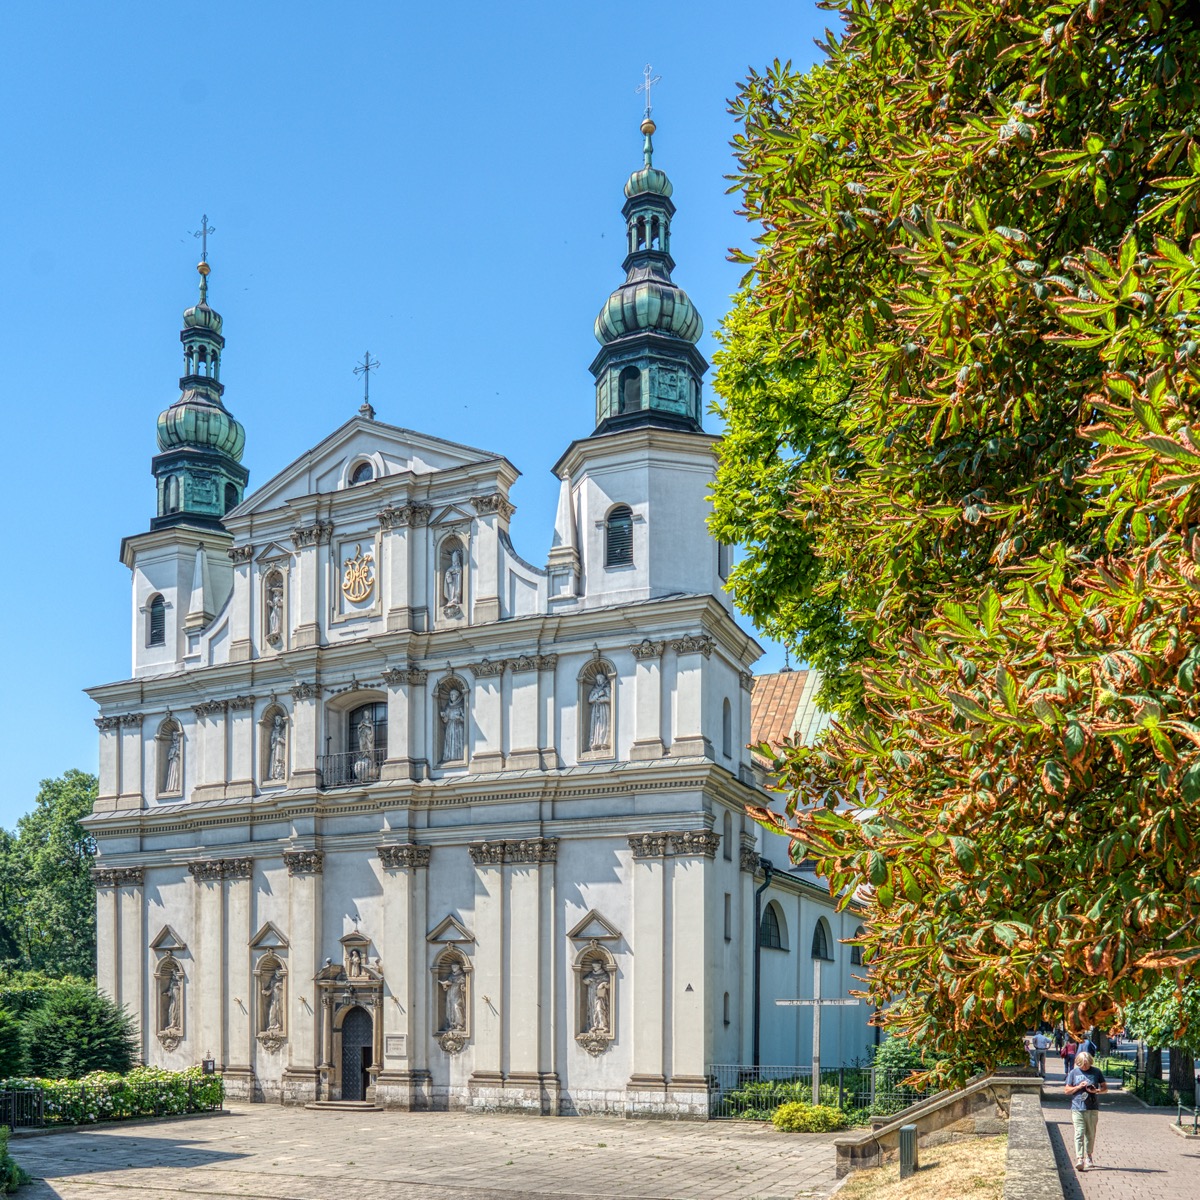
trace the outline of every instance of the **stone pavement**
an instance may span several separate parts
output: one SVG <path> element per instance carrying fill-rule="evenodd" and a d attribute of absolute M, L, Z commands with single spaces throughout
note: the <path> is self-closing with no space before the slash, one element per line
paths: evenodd
<path fill-rule="evenodd" d="M 1200 1140 L 1184 1139 L 1167 1128 L 1175 1120 L 1176 1109 L 1149 1109 L 1110 1083 L 1110 1092 L 1100 1098 L 1101 1110 L 1095 1146 L 1097 1166 L 1080 1174 L 1074 1168 L 1074 1136 L 1068 1098 L 1062 1095 L 1063 1074 L 1060 1061 L 1051 1053 L 1047 1068 L 1047 1090 L 1042 1104 L 1062 1180 L 1065 1200 L 1200 1200 Z"/>
<path fill-rule="evenodd" d="M 555 1118 L 450 1113 L 322 1112 L 270 1105 L 235 1105 L 224 1115 L 97 1126 L 84 1131 L 12 1140 L 11 1153 L 39 1181 L 20 1195 L 27 1200 L 175 1200 L 192 1196 L 212 1200 L 307 1200 L 366 1192 L 391 1200 L 571 1200 L 610 1197 L 679 1200 L 822 1200 L 835 1189 L 833 1135 L 788 1135 L 758 1124 L 638 1121 L 615 1118 Z"/>

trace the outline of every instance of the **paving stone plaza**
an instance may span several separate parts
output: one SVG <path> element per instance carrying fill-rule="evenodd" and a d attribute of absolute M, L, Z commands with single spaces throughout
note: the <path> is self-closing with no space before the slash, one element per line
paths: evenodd
<path fill-rule="evenodd" d="M 520 1116 L 439 1113 L 323 1112 L 266 1105 L 234 1105 L 223 1115 L 99 1127 L 82 1132 L 13 1140 L 13 1156 L 39 1180 L 20 1194 L 30 1200 L 174 1200 L 181 1196 L 310 1200 L 365 1190 L 389 1200 L 518 1200 L 522 1198 L 637 1197 L 643 1200 L 821 1200 L 835 1189 L 833 1135 L 787 1135 L 757 1124 L 622 1120 L 613 1118 L 534 1119 Z"/>

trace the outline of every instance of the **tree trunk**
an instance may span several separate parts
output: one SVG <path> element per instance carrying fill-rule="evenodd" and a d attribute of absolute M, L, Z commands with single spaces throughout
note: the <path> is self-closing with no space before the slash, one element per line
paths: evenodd
<path fill-rule="evenodd" d="M 1152 1079 L 1161 1080 L 1162 1074 L 1162 1052 L 1161 1048 L 1148 1048 L 1146 1052 L 1146 1073 L 1148 1078 Z"/>
<path fill-rule="evenodd" d="M 1190 1103 L 1195 1091 L 1195 1059 L 1190 1051 L 1177 1045 L 1171 1045 L 1170 1054 L 1169 1085 L 1179 1092 L 1185 1104 Z"/>

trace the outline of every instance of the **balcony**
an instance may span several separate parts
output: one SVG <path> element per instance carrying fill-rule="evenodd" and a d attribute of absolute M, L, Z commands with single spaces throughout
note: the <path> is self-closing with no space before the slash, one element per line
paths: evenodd
<path fill-rule="evenodd" d="M 386 748 L 377 748 L 371 751 L 357 751 L 319 756 L 320 787 L 324 789 L 359 786 L 377 781 L 380 777 L 380 769 L 387 756 Z"/>

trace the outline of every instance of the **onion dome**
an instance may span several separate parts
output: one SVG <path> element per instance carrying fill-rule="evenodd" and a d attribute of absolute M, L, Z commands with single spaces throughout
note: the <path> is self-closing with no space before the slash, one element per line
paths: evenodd
<path fill-rule="evenodd" d="M 159 448 L 164 451 L 178 447 L 190 447 L 217 450 L 240 462 L 245 443 L 244 427 L 221 405 L 189 389 L 177 401 L 159 415 L 157 425 L 157 439 Z"/>
<path fill-rule="evenodd" d="M 658 277 L 651 268 L 631 272 L 628 279 L 610 295 L 595 321 L 595 336 L 603 345 L 637 331 L 655 330 L 685 339 L 693 344 L 698 342 L 703 332 L 703 322 L 693 303 L 684 291 L 669 279 Z"/>
<path fill-rule="evenodd" d="M 624 194 L 629 199 L 646 194 L 654 195 L 670 198 L 673 193 L 673 187 L 666 173 L 652 165 L 652 136 L 657 126 L 648 118 L 642 122 L 641 130 L 645 137 L 643 152 L 644 156 L 644 167 L 631 174 L 624 187 Z"/>

